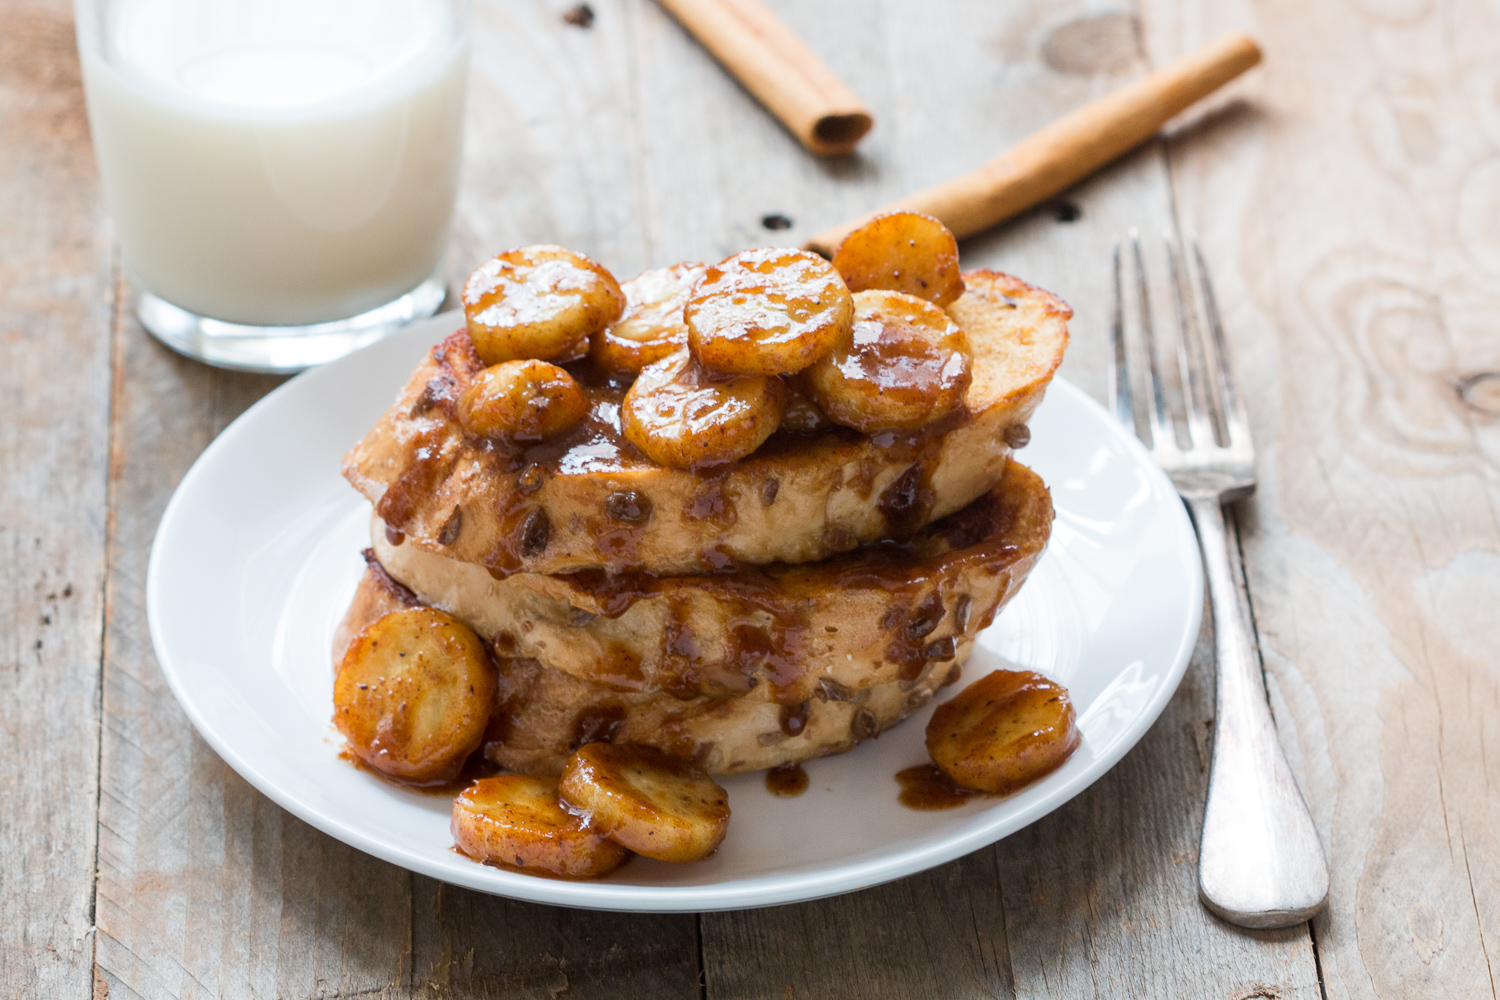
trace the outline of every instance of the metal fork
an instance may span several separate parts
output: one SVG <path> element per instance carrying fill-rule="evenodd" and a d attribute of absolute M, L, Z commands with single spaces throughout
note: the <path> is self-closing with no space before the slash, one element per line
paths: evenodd
<path fill-rule="evenodd" d="M 1217 658 L 1216 724 L 1199 859 L 1199 886 L 1202 903 L 1226 921 L 1250 928 L 1282 927 L 1305 921 L 1324 904 L 1329 884 L 1327 864 L 1313 822 L 1282 751 L 1271 715 L 1246 603 L 1238 584 L 1239 560 L 1226 529 L 1222 505 L 1250 496 L 1255 486 L 1255 456 L 1245 412 L 1231 380 L 1223 329 L 1205 261 L 1195 242 L 1192 247 L 1203 311 L 1196 309 L 1188 268 L 1170 234 L 1165 236 L 1176 327 L 1175 349 L 1188 446 L 1180 447 L 1162 376 L 1139 235 L 1133 229 L 1129 235 L 1141 334 L 1139 346 L 1127 345 L 1121 245 L 1114 247 L 1114 299 L 1111 404 L 1119 419 L 1134 431 L 1131 367 L 1144 364 L 1148 395 L 1149 452 L 1173 482 L 1188 507 L 1202 548 L 1213 617 Z"/>

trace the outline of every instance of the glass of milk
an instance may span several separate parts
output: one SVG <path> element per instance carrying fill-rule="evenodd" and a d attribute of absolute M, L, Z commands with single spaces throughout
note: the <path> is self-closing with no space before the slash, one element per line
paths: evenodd
<path fill-rule="evenodd" d="M 446 294 L 442 271 L 458 181 L 471 0 L 75 0 L 78 40 L 94 145 L 123 260 L 138 289 L 138 316 L 149 331 L 175 350 L 222 367 L 285 373 L 333 359 L 436 310 Z"/>

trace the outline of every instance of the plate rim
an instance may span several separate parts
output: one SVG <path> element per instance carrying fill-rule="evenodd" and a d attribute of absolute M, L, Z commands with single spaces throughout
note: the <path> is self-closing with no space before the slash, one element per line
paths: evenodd
<path fill-rule="evenodd" d="M 375 838 L 280 787 L 253 762 L 230 745 L 210 723 L 171 659 L 167 638 L 161 633 L 161 552 L 168 545 L 190 495 L 221 452 L 227 450 L 286 395 L 310 391 L 353 359 L 380 349 L 394 350 L 391 340 L 420 340 L 419 333 L 453 323 L 454 311 L 416 323 L 340 359 L 295 376 L 247 408 L 203 450 L 175 488 L 157 526 L 148 563 L 145 587 L 148 628 L 157 665 L 194 729 L 231 768 L 267 798 L 316 829 L 377 858 L 432 878 L 473 890 L 538 903 L 617 912 L 705 912 L 753 908 L 815 900 L 874 886 L 924 871 L 992 844 L 1034 823 L 1083 792 L 1117 765 L 1153 726 L 1180 685 L 1195 645 L 1199 629 L 1189 627 L 1178 640 L 1172 663 L 1163 683 L 1123 733 L 1095 760 L 1090 773 L 1054 787 L 1019 811 L 1002 815 L 965 831 L 856 862 L 842 862 L 803 872 L 764 874 L 704 885 L 654 886 L 549 879 L 484 867 L 485 882 L 455 882 L 451 873 L 425 856 Z M 1057 376 L 1047 389 L 1092 412 L 1156 482 L 1157 492 L 1177 496 L 1176 490 L 1134 434 L 1128 433 L 1100 403 L 1066 379 Z M 1196 559 L 1188 561 L 1189 620 L 1201 622 L 1204 587 L 1201 566 Z M 1196 555 L 1199 545 L 1185 506 L 1178 502 L 1169 515 Z"/>

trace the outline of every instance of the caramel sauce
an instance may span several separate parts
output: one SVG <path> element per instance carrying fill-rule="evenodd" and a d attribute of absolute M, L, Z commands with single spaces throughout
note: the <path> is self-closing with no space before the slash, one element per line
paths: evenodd
<path fill-rule="evenodd" d="M 599 670 L 594 674 L 593 679 L 615 690 L 622 691 L 639 691 L 645 689 L 645 678 L 640 658 L 627 644 L 620 642 L 611 642 L 606 649 Z"/>
<path fill-rule="evenodd" d="M 386 524 L 389 530 L 403 531 L 408 525 L 416 510 L 446 476 L 457 459 L 456 450 L 444 448 L 439 432 L 428 430 L 421 435 L 422 443 L 415 449 L 412 460 L 396 480 L 390 483 L 375 506 L 375 512 Z"/>
<path fill-rule="evenodd" d="M 777 694 L 797 684 L 804 675 L 807 658 L 807 627 L 805 618 L 787 609 L 777 608 L 772 612 L 770 626 L 754 623 L 734 624 L 727 631 L 726 665 L 752 686 L 762 680 L 769 682 Z M 781 727 L 788 736 L 799 735 L 805 725 L 805 706 L 800 723 L 788 721 L 787 706 L 783 706 Z"/>
<path fill-rule="evenodd" d="M 725 529 L 733 526 L 738 520 L 737 510 L 733 501 L 724 491 L 723 475 L 706 478 L 704 487 L 692 500 L 684 513 L 689 520 L 706 521 L 718 528 Z"/>
<path fill-rule="evenodd" d="M 603 742 L 611 742 L 617 734 L 625 719 L 625 711 L 622 705 L 593 706 L 582 711 L 575 717 L 572 736 L 569 746 L 572 751 L 588 743 Z"/>
<path fill-rule="evenodd" d="M 600 532 L 595 539 L 595 547 L 600 554 L 616 565 L 630 565 L 639 563 L 639 546 L 645 535 L 644 527 L 626 526 Z"/>
<path fill-rule="evenodd" d="M 833 423 L 804 392 L 794 380 L 791 385 L 791 390 L 778 429 L 784 432 L 802 435 L 819 434 L 829 431 L 834 427 Z"/>
<path fill-rule="evenodd" d="M 809 777 L 801 765 L 795 762 L 782 765 L 768 770 L 765 775 L 766 788 L 772 794 L 779 797 L 795 797 L 806 791 L 809 783 Z"/>
<path fill-rule="evenodd" d="M 625 439 L 620 422 L 620 406 L 629 387 L 629 382 L 583 360 L 564 366 L 583 390 L 589 407 L 584 418 L 567 431 L 545 441 L 510 450 L 506 462 L 507 472 L 534 465 L 553 474 L 572 474 L 614 471 L 650 463 Z"/>
<path fill-rule="evenodd" d="M 810 701 L 804 701 L 794 705 L 781 705 L 779 713 L 779 726 L 783 734 L 789 737 L 798 737 L 805 731 L 810 708 Z"/>
<path fill-rule="evenodd" d="M 928 763 L 907 768 L 897 773 L 895 777 L 901 788 L 899 802 L 908 808 L 923 811 L 934 811 L 956 808 L 984 794 L 958 785 L 940 771 L 936 764 Z"/>

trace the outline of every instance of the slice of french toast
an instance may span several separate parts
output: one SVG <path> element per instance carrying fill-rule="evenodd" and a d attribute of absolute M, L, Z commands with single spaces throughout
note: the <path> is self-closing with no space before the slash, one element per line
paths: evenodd
<path fill-rule="evenodd" d="M 956 663 L 929 670 L 910 682 L 889 682 L 865 688 L 844 702 L 814 698 L 793 707 L 751 698 L 677 700 L 671 696 L 622 693 L 545 667 L 530 659 L 500 660 L 498 697 L 482 753 L 500 767 L 532 774 L 557 774 L 578 745 L 599 741 L 646 744 L 698 765 L 714 775 L 767 769 L 851 750 L 859 743 L 875 737 L 930 702 L 935 691 L 962 672 Z"/>
<path fill-rule="evenodd" d="M 626 441 L 620 430 L 619 409 L 626 385 L 574 365 L 589 399 L 588 417 L 564 435 L 530 447 L 504 445 L 467 436 L 455 415 L 456 400 L 483 366 L 464 330 L 449 337 L 420 364 L 392 407 L 344 459 L 344 474 L 372 503 L 392 533 L 414 547 L 485 567 L 499 576 L 519 572 L 552 574 L 594 569 L 676 575 L 710 572 L 738 564 L 811 562 L 881 538 L 905 536 L 931 521 L 963 508 L 999 482 L 1019 429 L 1038 404 L 1066 349 L 1069 308 L 1050 294 L 997 271 L 966 272 L 967 292 L 947 309 L 969 336 L 974 374 L 961 411 L 920 431 L 861 434 L 842 429 L 820 434 L 776 433 L 754 453 L 731 464 L 699 470 L 655 466 Z"/>
<path fill-rule="evenodd" d="M 895 680 L 845 692 L 826 685 L 804 702 L 788 705 L 758 697 L 715 698 L 704 695 L 683 699 L 662 692 L 624 691 L 544 666 L 533 658 L 497 656 L 498 680 L 496 700 L 482 746 L 484 755 L 494 764 L 528 774 L 557 775 L 577 746 L 596 741 L 644 743 L 698 764 L 711 773 L 731 773 L 764 769 L 845 751 L 877 735 L 927 703 L 936 689 L 959 675 L 959 662 L 930 662 L 911 680 Z M 372 560 L 334 640 L 333 659 L 338 664 L 352 638 L 388 612 L 419 606 L 419 601 Z"/>
<path fill-rule="evenodd" d="M 404 597 L 452 613 L 486 639 L 501 656 L 536 659 L 542 665 L 621 692 L 668 694 L 684 700 L 704 695 L 794 704 L 816 696 L 841 701 L 874 685 L 913 680 L 935 666 L 963 662 L 977 634 L 1019 589 L 1048 542 L 1053 514 L 1048 490 L 1032 471 L 1012 461 L 1000 485 L 961 510 L 930 524 L 905 541 L 874 544 L 814 563 L 745 567 L 721 574 L 676 577 L 588 572 L 551 576 L 526 573 L 495 579 L 480 566 L 438 556 L 407 543 L 393 545 L 378 522 L 374 526 L 372 570 L 388 574 Z"/>

